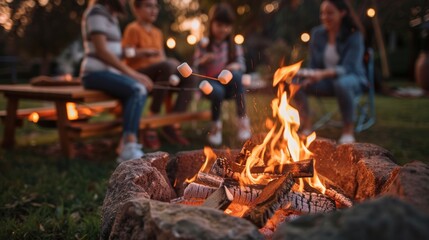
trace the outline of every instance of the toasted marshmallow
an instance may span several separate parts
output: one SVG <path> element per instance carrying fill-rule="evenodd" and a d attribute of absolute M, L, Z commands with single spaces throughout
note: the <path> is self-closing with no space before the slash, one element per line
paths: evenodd
<path fill-rule="evenodd" d="M 213 87 L 212 86 L 207 80 L 203 80 L 199 85 L 199 89 L 206 95 L 208 95 L 213 91 Z"/>
<path fill-rule="evenodd" d="M 231 80 L 233 76 L 231 72 L 228 70 L 222 70 L 220 74 L 219 73 L 218 78 L 219 82 L 220 82 L 225 85 L 229 83 Z"/>
<path fill-rule="evenodd" d="M 185 62 L 181 64 L 177 67 L 177 69 L 182 76 L 186 78 L 190 76 L 192 74 L 192 70 L 190 66 Z"/>

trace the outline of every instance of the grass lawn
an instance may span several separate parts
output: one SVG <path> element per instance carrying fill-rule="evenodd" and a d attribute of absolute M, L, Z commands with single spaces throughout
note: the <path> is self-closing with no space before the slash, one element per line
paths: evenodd
<path fill-rule="evenodd" d="M 98 239 L 100 227 L 100 211 L 109 177 L 116 167 L 114 150 L 118 136 L 88 139 L 75 145 L 79 152 L 77 159 L 69 160 L 61 158 L 55 130 L 43 129 L 27 121 L 17 133 L 18 147 L 10 151 L 0 150 L 0 239 Z M 377 121 L 374 126 L 356 136 L 358 141 L 377 144 L 389 150 L 396 158 L 399 164 L 404 164 L 415 159 L 429 163 L 429 109 L 429 98 L 403 99 L 380 95 L 376 98 Z M 258 133 L 265 132 L 265 119 L 271 115 L 270 102 L 273 96 L 265 94 L 250 94 L 247 100 L 248 111 L 254 132 Z M 190 147 L 182 148 L 165 143 L 161 150 L 171 153 L 184 150 L 202 149 L 205 142 L 204 134 L 207 130 L 208 123 L 201 122 L 184 124 L 184 132 L 193 143 Z M 235 140 L 235 128 L 233 124 L 235 110 L 233 104 L 229 102 L 223 115 L 225 128 L 224 143 L 231 148 L 240 148 L 242 144 Z M 337 139 L 341 130 L 333 127 L 317 131 L 318 136 Z M 4 109 L 4 99 L 0 99 L 0 109 Z M 28 106 L 36 103 L 23 103 Z M 208 105 L 203 100 L 201 105 Z M 0 133 L 4 132 L 2 127 Z"/>

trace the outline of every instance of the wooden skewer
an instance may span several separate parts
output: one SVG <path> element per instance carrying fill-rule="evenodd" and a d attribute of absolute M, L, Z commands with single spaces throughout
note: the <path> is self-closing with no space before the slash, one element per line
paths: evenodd
<path fill-rule="evenodd" d="M 206 78 L 219 81 L 219 79 L 217 78 L 207 76 L 195 73 L 191 73 L 192 75 L 197 76 L 202 78 Z"/>

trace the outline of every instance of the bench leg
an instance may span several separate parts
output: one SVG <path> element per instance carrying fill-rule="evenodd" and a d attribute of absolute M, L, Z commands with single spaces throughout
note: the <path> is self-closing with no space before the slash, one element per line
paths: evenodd
<path fill-rule="evenodd" d="M 10 149 L 14 147 L 15 141 L 15 132 L 17 116 L 18 100 L 17 98 L 7 98 L 7 102 L 6 115 L 4 128 L 3 139 L 3 145 L 2 143 L 3 148 Z"/>
<path fill-rule="evenodd" d="M 57 125 L 59 136 L 60 143 L 63 154 L 68 158 L 73 158 L 74 156 L 74 151 L 67 133 L 67 128 L 69 124 L 69 119 L 68 121 L 67 113 L 66 102 L 62 101 L 58 102 L 55 102 L 57 115 Z"/>

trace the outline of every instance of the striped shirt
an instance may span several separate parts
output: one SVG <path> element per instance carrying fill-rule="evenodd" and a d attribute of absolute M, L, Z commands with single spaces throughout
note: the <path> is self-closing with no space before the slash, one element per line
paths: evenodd
<path fill-rule="evenodd" d="M 84 49 L 84 53 L 85 53 L 81 68 L 81 75 L 85 75 L 87 73 L 107 70 L 116 73 L 120 71 L 106 64 L 97 58 L 96 50 L 94 45 L 91 40 L 91 34 L 105 34 L 107 41 L 107 49 L 113 54 L 119 57 L 122 55 L 121 38 L 121 31 L 118 23 L 118 19 L 114 16 L 103 6 L 99 4 L 95 4 L 94 6 L 87 10 L 84 14 L 82 22 L 82 33 Z"/>
<path fill-rule="evenodd" d="M 199 64 L 199 59 L 204 56 L 204 54 L 208 53 L 208 50 L 200 44 L 196 47 L 194 54 L 194 66 L 199 73 L 205 75 L 212 77 L 217 77 L 222 70 L 230 63 L 235 62 L 240 64 L 243 72 L 246 70 L 245 61 L 243 54 L 243 48 L 239 45 L 235 45 L 235 59 L 231 62 L 230 62 L 228 58 L 228 54 L 229 50 L 227 41 L 222 41 L 220 44 L 213 43 L 211 48 L 212 48 L 211 52 L 215 54 L 215 58 L 213 61 L 207 62 L 203 64 Z"/>

